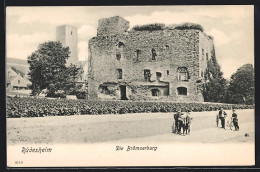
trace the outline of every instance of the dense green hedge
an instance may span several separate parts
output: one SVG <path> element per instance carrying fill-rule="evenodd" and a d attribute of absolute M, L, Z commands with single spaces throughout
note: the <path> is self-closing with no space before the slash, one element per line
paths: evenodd
<path fill-rule="evenodd" d="M 245 109 L 254 108 L 254 106 L 248 105 L 230 105 L 226 104 L 200 103 L 188 103 L 166 102 L 150 102 L 116 101 L 96 101 L 78 100 L 56 99 L 49 99 L 25 98 L 13 97 L 15 98 L 7 97 L 7 118 L 33 117 L 54 116 L 62 116 L 79 114 L 84 115 L 110 114 L 142 113 L 163 112 L 175 112 L 179 109 L 185 111 L 187 110 L 195 112 L 202 111 L 213 111 L 218 110 L 221 106 L 225 109 L 231 109 L 231 107 L 237 109 Z"/>

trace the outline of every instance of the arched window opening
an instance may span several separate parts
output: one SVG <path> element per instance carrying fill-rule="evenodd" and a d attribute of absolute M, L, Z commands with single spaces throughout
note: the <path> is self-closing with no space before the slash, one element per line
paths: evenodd
<path fill-rule="evenodd" d="M 144 80 L 146 81 L 150 81 L 151 73 L 149 69 L 145 69 L 144 72 Z"/>
<path fill-rule="evenodd" d="M 178 87 L 177 89 L 178 95 L 187 95 L 187 88 L 185 87 Z"/>
<path fill-rule="evenodd" d="M 157 55 L 155 49 L 153 47 L 151 51 L 152 51 L 152 60 L 155 60 Z"/>
<path fill-rule="evenodd" d="M 152 92 L 152 96 L 159 96 L 160 94 L 160 90 L 158 89 L 152 89 L 151 92 Z"/>
<path fill-rule="evenodd" d="M 183 67 L 179 67 L 181 68 L 178 68 L 178 80 L 181 81 L 188 81 L 189 78 L 187 68 Z"/>
<path fill-rule="evenodd" d="M 118 44 L 118 48 L 124 48 L 125 46 L 123 42 L 119 42 Z"/>
<path fill-rule="evenodd" d="M 169 48 L 169 45 L 165 45 L 165 48 L 168 52 Z"/>
<path fill-rule="evenodd" d="M 167 76 L 169 76 L 169 70 L 167 70 Z"/>

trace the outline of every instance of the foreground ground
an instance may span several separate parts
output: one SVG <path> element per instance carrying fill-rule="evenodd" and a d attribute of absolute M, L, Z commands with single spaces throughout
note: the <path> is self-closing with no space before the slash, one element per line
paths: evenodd
<path fill-rule="evenodd" d="M 155 142 L 175 142 L 220 143 L 228 142 L 237 143 L 254 143 L 254 110 L 250 109 L 248 110 L 237 110 L 239 121 L 240 131 L 238 132 L 228 129 L 226 130 L 216 127 L 216 111 L 206 112 L 192 112 L 191 117 L 193 118 L 191 128 L 191 134 L 184 136 L 176 135 L 171 133 L 171 127 L 173 120 L 173 113 L 160 113 L 138 114 L 110 115 L 86 115 L 64 116 L 25 118 L 7 118 L 7 140 L 9 145 L 24 144 L 37 144 L 41 143 L 48 144 L 85 143 L 108 142 Z M 227 111 L 228 115 L 227 119 L 229 119 L 231 115 L 231 111 Z M 249 137 L 244 137 L 245 133 L 249 133 Z"/>

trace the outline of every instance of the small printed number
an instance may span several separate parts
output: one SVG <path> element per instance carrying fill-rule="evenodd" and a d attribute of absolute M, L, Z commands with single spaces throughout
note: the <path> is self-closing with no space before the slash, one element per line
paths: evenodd
<path fill-rule="evenodd" d="M 23 161 L 15 161 L 15 164 L 23 164 Z"/>

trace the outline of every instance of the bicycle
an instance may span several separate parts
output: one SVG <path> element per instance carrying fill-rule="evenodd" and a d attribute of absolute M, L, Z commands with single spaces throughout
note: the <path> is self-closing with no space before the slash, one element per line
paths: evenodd
<path fill-rule="evenodd" d="M 234 129 L 233 117 L 232 116 L 228 122 L 227 120 L 227 127 L 231 128 L 229 129 L 232 130 Z"/>

